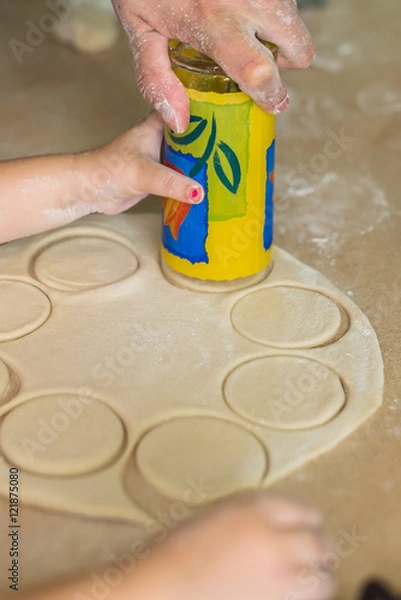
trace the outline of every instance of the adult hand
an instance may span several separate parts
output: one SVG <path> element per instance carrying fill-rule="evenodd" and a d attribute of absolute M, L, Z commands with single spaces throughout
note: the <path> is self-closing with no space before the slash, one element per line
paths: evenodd
<path fill-rule="evenodd" d="M 279 68 L 285 69 L 292 68 L 300 69 L 308 67 L 314 57 L 314 48 L 310 35 L 298 14 L 296 0 L 113 0 L 116 11 L 127 33 L 134 55 L 139 84 L 143 95 L 161 114 L 166 123 L 177 132 L 184 132 L 188 125 L 189 113 L 189 102 L 185 89 L 171 70 L 168 54 L 168 38 L 176 38 L 214 59 L 232 79 L 266 111 L 275 114 L 283 112 L 289 104 L 287 89 L 280 77 Z M 278 47 L 278 60 L 276 64 L 272 55 L 255 37 L 275 43 Z"/>

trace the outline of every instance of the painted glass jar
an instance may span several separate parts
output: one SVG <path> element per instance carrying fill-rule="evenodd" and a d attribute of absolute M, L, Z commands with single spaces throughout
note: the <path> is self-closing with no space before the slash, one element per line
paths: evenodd
<path fill-rule="evenodd" d="M 190 102 L 190 123 L 187 131 L 179 135 L 166 126 L 162 155 L 164 164 L 196 180 L 205 188 L 205 199 L 199 205 L 188 205 L 169 198 L 164 198 L 162 234 L 162 268 L 167 278 L 179 286 L 213 292 L 217 292 L 247 287 L 266 277 L 272 265 L 274 163 L 275 151 L 275 118 L 258 107 L 214 61 L 176 40 L 171 40 L 169 46 L 171 63 L 176 74 L 188 91 Z M 274 54 L 276 46 L 265 43 Z"/>

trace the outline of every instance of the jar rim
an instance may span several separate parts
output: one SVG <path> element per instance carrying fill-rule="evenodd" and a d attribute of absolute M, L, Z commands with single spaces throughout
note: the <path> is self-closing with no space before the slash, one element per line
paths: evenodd
<path fill-rule="evenodd" d="M 176 39 L 170 39 L 168 45 L 170 60 L 177 66 L 181 66 L 193 71 L 228 77 L 223 69 L 212 59 L 206 55 L 192 48 L 191 46 Z M 259 41 L 277 58 L 277 46 L 270 42 L 261 40 L 256 36 Z"/>

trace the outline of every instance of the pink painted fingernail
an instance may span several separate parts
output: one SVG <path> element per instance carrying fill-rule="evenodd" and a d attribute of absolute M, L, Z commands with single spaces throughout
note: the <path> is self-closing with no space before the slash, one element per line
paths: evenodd
<path fill-rule="evenodd" d="M 189 189 L 188 193 L 188 197 L 191 202 L 191 203 L 196 204 L 200 203 L 203 199 L 203 196 L 201 191 L 199 187 L 193 186 Z"/>

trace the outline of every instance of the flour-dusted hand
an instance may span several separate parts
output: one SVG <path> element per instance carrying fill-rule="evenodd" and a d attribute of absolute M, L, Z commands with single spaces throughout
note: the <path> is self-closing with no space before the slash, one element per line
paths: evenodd
<path fill-rule="evenodd" d="M 275 114 L 283 112 L 289 104 L 287 89 L 280 77 L 279 68 L 306 68 L 313 60 L 314 48 L 310 35 L 298 14 L 296 0 L 113 0 L 117 12 L 129 38 L 134 54 L 139 83 L 144 96 L 162 115 L 165 121 L 177 132 L 183 132 L 188 124 L 189 102 L 184 88 L 171 71 L 167 48 L 168 38 L 177 38 L 214 59 L 232 79 L 266 111 Z M 276 66 L 273 56 L 255 37 L 275 43 L 278 47 L 278 62 Z"/>

